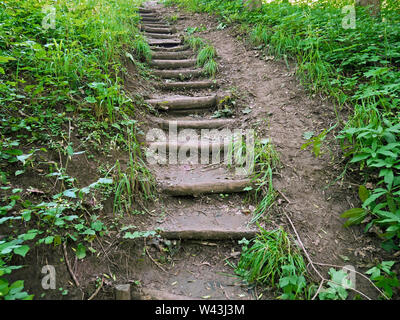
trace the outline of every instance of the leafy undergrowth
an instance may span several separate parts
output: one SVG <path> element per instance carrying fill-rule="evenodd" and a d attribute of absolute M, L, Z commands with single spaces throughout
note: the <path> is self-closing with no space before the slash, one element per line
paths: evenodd
<path fill-rule="evenodd" d="M 328 273 L 329 277 L 318 285 L 309 275 L 307 266 L 296 242 L 282 228 L 267 230 L 258 225 L 260 233 L 250 241 L 244 238 L 238 243 L 242 245 L 242 251 L 239 261 L 236 265 L 229 263 L 234 269 L 236 274 L 241 277 L 247 284 L 260 287 L 262 291 L 258 294 L 257 299 L 262 299 L 264 292 L 273 290 L 278 299 L 291 300 L 308 300 L 312 299 L 327 300 L 347 300 L 350 296 L 351 291 L 353 299 L 369 298 L 356 289 L 355 274 L 345 267 L 340 269 L 330 268 Z M 370 282 L 374 284 L 382 299 L 390 299 L 400 284 L 396 274 L 391 270 L 396 261 L 385 261 L 366 271 L 364 277 L 369 277 Z"/>
<path fill-rule="evenodd" d="M 11 282 L 17 269 L 23 268 L 25 260 L 34 247 L 45 246 L 54 250 L 64 245 L 71 247 L 79 260 L 96 251 L 93 240 L 109 233 L 118 222 L 119 215 L 134 205 L 151 199 L 154 191 L 152 178 L 142 161 L 137 136 L 136 122 L 133 118 L 136 104 L 124 91 L 121 75 L 126 71 L 123 62 L 128 57 L 140 68 L 150 57 L 150 50 L 138 29 L 139 16 L 135 9 L 142 1 L 114 0 L 77 0 L 73 1 L 5 0 L 0 3 L 0 181 L 1 185 L 0 224 L 0 299 L 30 299 L 34 297 L 24 289 L 24 279 Z M 127 159 L 127 165 L 120 165 L 112 155 Z M 108 201 L 114 204 L 104 208 Z"/>
<path fill-rule="evenodd" d="M 348 161 L 346 168 L 356 169 L 360 177 L 359 193 L 362 206 L 348 210 L 341 216 L 347 219 L 345 226 L 364 223 L 366 231 L 373 227 L 382 240 L 382 246 L 386 251 L 399 250 L 400 228 L 400 46 L 400 6 L 398 1 L 391 0 L 385 1 L 378 16 L 371 16 L 365 7 L 354 6 L 354 1 L 346 0 L 302 1 L 295 3 L 278 0 L 263 3 L 259 9 L 250 12 L 242 0 L 221 1 L 215 0 L 164 0 L 165 5 L 175 5 L 197 12 L 205 12 L 215 15 L 220 23 L 216 29 L 223 29 L 234 24 L 247 41 L 264 52 L 265 56 L 280 58 L 286 61 L 289 57 L 296 62 L 296 72 L 304 84 L 313 92 L 322 92 L 333 97 L 337 104 L 336 113 L 338 123 L 317 135 L 308 137 L 303 149 L 311 146 L 316 156 L 321 155 L 323 143 L 327 135 L 337 127 L 341 130 L 336 137 L 342 149 L 344 158 Z M 345 5 L 352 5 L 355 15 L 354 25 L 350 27 L 351 18 L 348 10 L 342 11 Z M 344 109 L 347 116 L 350 109 L 350 116 L 345 120 L 341 113 Z"/>

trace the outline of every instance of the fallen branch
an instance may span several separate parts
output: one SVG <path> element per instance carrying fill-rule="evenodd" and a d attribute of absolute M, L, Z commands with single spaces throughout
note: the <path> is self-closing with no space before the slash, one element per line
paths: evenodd
<path fill-rule="evenodd" d="M 190 183 L 184 183 L 172 185 L 168 185 L 162 186 L 163 190 L 167 193 L 173 196 L 196 195 L 204 194 L 221 193 L 229 193 L 246 192 L 243 190 L 247 187 L 252 186 L 251 180 L 247 179 L 241 180 L 218 180 L 210 182 Z"/>
<path fill-rule="evenodd" d="M 99 292 L 103 286 L 104 282 L 104 278 L 102 276 L 101 281 L 101 283 L 99 287 L 96 290 L 88 299 L 88 300 L 92 300 Z"/>
<path fill-rule="evenodd" d="M 314 264 L 309 255 L 294 225 L 292 221 L 286 213 L 284 213 L 284 214 L 288 220 L 294 232 L 295 233 L 299 244 L 305 254 L 307 259 L 314 270 L 321 279 L 321 280 L 325 280 L 325 279 L 317 269 L 314 265 Z"/>
<path fill-rule="evenodd" d="M 280 191 L 281 190 L 276 189 L 279 194 L 286 200 L 289 205 L 293 203 Z"/>
<path fill-rule="evenodd" d="M 163 272 L 168 273 L 158 262 L 154 260 L 150 254 L 147 249 L 146 241 L 144 238 L 145 251 L 147 255 L 153 263 L 163 271 Z"/>
<path fill-rule="evenodd" d="M 63 245 L 63 250 L 65 262 L 68 270 L 72 278 L 73 279 L 76 286 L 76 287 L 80 287 L 79 281 L 77 279 L 75 275 L 72 270 L 70 263 L 68 259 L 66 247 L 66 242 L 64 242 Z"/>
<path fill-rule="evenodd" d="M 204 241 L 213 240 L 239 240 L 243 238 L 250 239 L 254 238 L 257 234 L 257 231 L 251 230 L 242 231 L 234 230 L 180 230 L 175 231 L 161 231 L 160 234 L 161 237 L 166 239 L 193 240 L 206 240 Z"/>

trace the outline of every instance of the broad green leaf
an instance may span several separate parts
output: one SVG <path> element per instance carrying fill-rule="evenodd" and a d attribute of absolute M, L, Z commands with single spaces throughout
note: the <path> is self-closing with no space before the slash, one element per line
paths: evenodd
<path fill-rule="evenodd" d="M 25 165 L 26 160 L 32 156 L 32 152 L 31 154 L 25 154 L 18 156 L 17 155 L 17 159 L 23 163 Z"/>
<path fill-rule="evenodd" d="M 97 102 L 96 98 L 92 97 L 93 96 L 89 96 L 84 99 L 89 103 L 96 103 Z"/>
<path fill-rule="evenodd" d="M 360 186 L 358 192 L 359 197 L 362 202 L 365 202 L 369 196 L 369 194 L 370 194 L 368 190 L 365 186 L 361 185 Z"/>
<path fill-rule="evenodd" d="M 52 244 L 54 240 L 54 236 L 46 236 L 48 237 L 44 238 L 44 243 L 47 244 Z"/>
<path fill-rule="evenodd" d="M 26 253 L 30 250 L 29 246 L 25 245 L 23 245 L 19 247 L 14 249 L 13 251 L 14 253 L 19 255 L 23 257 L 25 257 Z"/>
<path fill-rule="evenodd" d="M 371 156 L 369 155 L 371 154 L 367 154 L 363 153 L 365 154 L 359 154 L 353 157 L 350 162 L 352 163 L 361 161 L 366 159 Z"/>
<path fill-rule="evenodd" d="M 76 198 L 76 194 L 74 189 L 67 189 L 69 190 L 65 190 L 63 193 L 64 196 L 71 198 Z"/>
<path fill-rule="evenodd" d="M 85 246 L 80 243 L 79 243 L 76 249 L 76 255 L 78 259 L 82 259 L 86 257 L 86 250 Z"/>
<path fill-rule="evenodd" d="M 386 191 L 382 191 L 375 193 L 374 193 L 368 197 L 368 199 L 364 201 L 363 206 L 366 207 L 373 202 L 386 193 L 388 191 L 384 190 Z M 377 191 L 375 188 L 375 192 Z"/>
<path fill-rule="evenodd" d="M 347 227 L 351 225 L 358 224 L 364 219 L 367 214 L 367 212 L 362 208 L 352 208 L 342 213 L 340 217 L 344 218 L 348 218 L 348 219 L 344 224 L 345 227 Z"/>

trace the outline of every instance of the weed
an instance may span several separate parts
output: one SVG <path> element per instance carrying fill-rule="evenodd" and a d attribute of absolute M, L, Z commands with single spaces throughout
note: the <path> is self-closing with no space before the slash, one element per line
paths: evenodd
<path fill-rule="evenodd" d="M 251 241 L 243 240 L 239 243 L 243 244 L 242 253 L 236 268 L 235 272 L 242 277 L 249 283 L 253 283 L 268 284 L 274 287 L 278 284 L 279 280 L 282 276 L 287 276 L 288 268 L 283 266 L 291 266 L 291 271 L 300 276 L 306 274 L 306 265 L 298 249 L 292 245 L 292 241 L 287 233 L 283 229 L 278 229 L 270 231 L 266 230 L 259 226 L 260 232 L 255 239 Z"/>
<path fill-rule="evenodd" d="M 255 139 L 254 155 L 255 153 L 254 162 L 254 172 L 251 180 L 258 183 L 254 193 L 255 200 L 259 200 L 256 208 L 253 213 L 253 217 L 248 224 L 252 224 L 258 221 L 264 213 L 268 211 L 274 203 L 276 196 L 276 192 L 273 186 L 272 177 L 273 179 L 273 171 L 280 166 L 280 161 L 279 156 L 270 140 L 270 139 Z"/>
<path fill-rule="evenodd" d="M 193 50 L 198 51 L 197 58 L 197 64 L 199 67 L 203 67 L 204 73 L 209 76 L 214 77 L 218 71 L 218 66 L 215 60 L 216 52 L 215 48 L 208 44 L 200 37 L 190 36 L 184 39 L 190 46 Z"/>
<path fill-rule="evenodd" d="M 393 295 L 393 289 L 397 289 L 400 287 L 400 283 L 398 278 L 395 272 L 391 271 L 391 269 L 395 263 L 394 261 L 383 261 L 383 262 L 365 272 L 366 274 L 370 275 L 370 278 L 375 284 L 378 288 L 382 288 L 387 298 L 391 298 Z"/>

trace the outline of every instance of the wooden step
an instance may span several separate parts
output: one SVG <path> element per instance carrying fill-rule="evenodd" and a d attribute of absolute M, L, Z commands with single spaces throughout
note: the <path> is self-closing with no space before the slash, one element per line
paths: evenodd
<path fill-rule="evenodd" d="M 176 52 L 185 51 L 191 48 L 190 47 L 190 46 L 186 44 L 182 45 L 176 45 L 173 47 L 157 46 L 157 44 L 153 45 L 153 47 L 150 43 L 151 49 L 152 51 L 161 52 Z M 156 41 L 161 41 L 159 40 L 153 40 Z"/>
<path fill-rule="evenodd" d="M 154 75 L 164 79 L 188 79 L 195 78 L 199 77 L 203 75 L 203 70 L 199 69 L 192 69 L 190 70 L 155 70 L 152 72 Z"/>
<path fill-rule="evenodd" d="M 153 21 L 155 22 L 143 20 L 141 22 L 141 26 L 147 27 L 160 28 L 169 28 L 170 26 L 169 24 L 164 21 Z"/>
<path fill-rule="evenodd" d="M 145 100 L 145 103 L 149 104 L 158 109 L 165 110 L 173 110 L 196 109 L 200 108 L 202 109 L 212 107 L 216 105 L 217 99 L 216 94 L 211 96 L 195 97 L 176 97 L 160 99 L 153 99 Z"/>
<path fill-rule="evenodd" d="M 230 119 L 222 119 L 192 120 L 170 119 L 171 120 L 161 119 L 163 118 L 150 117 L 151 122 L 158 124 L 162 129 L 169 129 L 171 125 L 176 126 L 179 130 L 180 128 L 201 129 L 216 129 L 230 126 L 236 123 L 238 120 Z"/>
<path fill-rule="evenodd" d="M 179 51 L 177 52 L 152 52 L 152 59 L 159 60 L 178 60 L 187 58 L 193 55 L 193 52 L 191 51 Z"/>
<path fill-rule="evenodd" d="M 163 90 L 174 90 L 195 89 L 200 89 L 215 88 L 219 87 L 217 83 L 211 80 L 206 80 L 202 81 L 191 81 L 169 82 L 164 82 L 156 85 L 157 88 Z"/>
<path fill-rule="evenodd" d="M 146 38 L 155 39 L 179 39 L 176 35 L 170 34 L 155 33 L 151 33 L 145 32 L 144 35 Z"/>
<path fill-rule="evenodd" d="M 175 69 L 193 67 L 195 66 L 197 62 L 196 59 L 173 60 L 161 60 L 153 59 L 150 64 L 151 66 L 156 67 L 160 69 Z"/>
<path fill-rule="evenodd" d="M 177 46 L 181 44 L 183 40 L 179 39 L 148 39 L 148 41 L 147 41 L 150 46 Z"/>
<path fill-rule="evenodd" d="M 241 180 L 225 180 L 209 182 L 193 183 L 182 183 L 178 185 L 165 185 L 161 187 L 164 192 L 173 196 L 178 196 L 199 195 L 204 194 L 237 193 L 244 192 L 246 187 L 252 186 L 251 180 L 247 179 Z"/>
<path fill-rule="evenodd" d="M 142 23 L 166 23 L 161 20 L 162 19 L 157 18 L 149 17 L 142 17 L 141 20 Z"/>
<path fill-rule="evenodd" d="M 143 18 L 159 18 L 159 15 L 157 13 L 153 12 L 151 13 L 140 13 L 140 16 Z"/>
<path fill-rule="evenodd" d="M 139 13 L 146 13 L 144 14 L 149 13 L 155 13 L 155 11 L 153 9 L 143 8 L 142 7 L 138 9 Z"/>
<path fill-rule="evenodd" d="M 251 240 L 257 236 L 257 231 L 249 230 L 245 231 L 231 230 L 175 230 L 168 230 L 166 231 L 161 231 L 160 236 L 165 239 L 174 240 L 208 240 L 212 241 L 235 240 L 240 240 L 244 238 Z"/>
<path fill-rule="evenodd" d="M 155 27 L 143 26 L 141 27 L 142 31 L 144 31 L 150 33 L 167 34 L 175 33 L 177 32 L 176 28 L 164 27 Z"/>
<path fill-rule="evenodd" d="M 199 141 L 197 143 L 193 142 L 179 142 L 167 141 L 165 142 L 150 142 L 146 143 L 147 147 L 153 150 L 157 150 L 160 152 L 166 153 L 171 150 L 175 152 L 188 151 L 190 150 L 192 156 L 196 156 L 200 154 L 205 155 L 212 153 L 215 157 L 222 151 L 226 150 L 227 153 L 230 148 L 231 143 L 225 142 Z"/>

